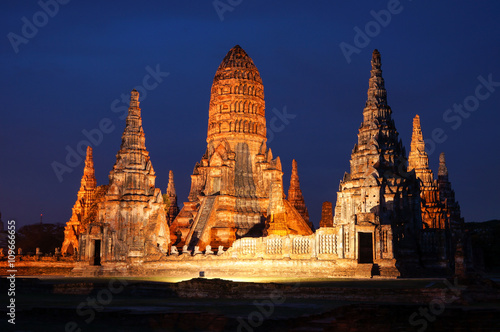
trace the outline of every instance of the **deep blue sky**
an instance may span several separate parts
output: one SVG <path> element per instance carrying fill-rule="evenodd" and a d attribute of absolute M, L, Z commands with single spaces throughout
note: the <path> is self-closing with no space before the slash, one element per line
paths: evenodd
<path fill-rule="evenodd" d="M 110 109 L 113 101 L 143 82 L 147 66 L 171 73 L 154 89 L 148 92 L 141 104 L 146 141 L 157 176 L 157 186 L 166 191 L 169 170 L 174 170 L 179 203 L 187 199 L 193 167 L 204 154 L 211 83 L 216 70 L 228 50 L 236 44 L 241 45 L 253 59 L 263 78 L 268 124 L 275 108 L 297 116 L 268 144 L 283 163 L 285 189 L 288 189 L 292 157 L 298 160 L 301 185 L 313 222 L 318 226 L 323 200 L 335 201 L 339 182 L 349 166 L 350 153 L 356 141 L 368 86 L 371 52 L 375 47 L 382 53 L 382 65 L 389 101 L 400 136 L 409 152 L 413 116 L 420 114 L 425 138 L 431 138 L 433 130 L 440 127 L 448 138 L 437 144 L 430 155 L 431 166 L 436 174 L 439 152 L 446 152 L 450 177 L 466 221 L 482 221 L 500 217 L 499 200 L 500 86 L 495 89 L 455 130 L 443 118 L 446 110 L 474 95 L 480 76 L 500 83 L 500 1 L 401 1 L 387 25 L 371 32 L 373 37 L 347 62 L 339 46 L 343 42 L 354 45 L 355 29 L 376 28 L 371 11 L 379 12 L 395 1 L 286 1 L 280 2 L 244 0 L 224 14 L 222 22 L 211 1 L 124 1 L 116 2 L 71 0 L 44 24 L 37 1 L 9 1 L 2 1 L 0 13 L 0 84 L 1 90 L 0 153 L 1 157 L 0 206 L 4 221 L 15 217 L 20 225 L 36 222 L 43 211 L 45 222 L 66 222 L 70 217 L 83 169 L 83 162 L 58 180 L 51 166 L 54 161 L 65 163 L 66 146 L 76 149 L 78 143 L 85 139 L 81 131 L 97 128 L 102 119 L 109 118 L 115 127 L 93 151 L 98 184 L 105 184 L 120 145 L 124 122 Z M 22 37 L 23 17 L 32 23 L 34 14 L 41 28 L 15 51 L 7 36 L 11 32 Z"/>

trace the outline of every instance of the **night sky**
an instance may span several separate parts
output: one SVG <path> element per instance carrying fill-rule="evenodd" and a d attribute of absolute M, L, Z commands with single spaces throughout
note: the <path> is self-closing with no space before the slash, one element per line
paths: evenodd
<path fill-rule="evenodd" d="M 66 165 L 67 149 L 76 150 L 86 138 L 82 131 L 91 132 L 107 121 L 113 128 L 94 143 L 94 159 L 98 184 L 105 184 L 121 142 L 121 136 L 125 123 L 122 117 L 131 88 L 148 89 L 140 98 L 147 147 L 157 176 L 156 186 L 165 191 L 169 171 L 173 169 L 180 208 L 187 198 L 192 170 L 205 151 L 210 89 L 215 72 L 226 53 L 236 44 L 241 45 L 257 65 L 264 83 L 268 126 L 277 111 L 293 115 L 268 144 L 275 156 L 280 156 L 284 173 L 284 188 L 288 190 L 292 158 L 297 159 L 302 190 L 313 222 L 319 225 L 322 201 L 335 201 L 339 183 L 349 166 L 350 153 L 356 141 L 366 97 L 372 51 L 376 48 L 381 52 L 383 74 L 394 119 L 404 145 L 409 153 L 413 116 L 420 114 L 424 137 L 429 140 L 430 163 L 436 178 L 439 152 L 446 152 L 450 179 L 466 221 L 500 219 L 499 137 L 500 71 L 500 1 L 482 1 L 286 1 L 220 0 L 219 14 L 212 1 L 60 1 L 59 8 L 48 6 L 51 16 L 41 13 L 42 7 L 35 1 L 5 0 L 1 4 L 0 83 L 1 90 L 0 153 L 1 157 L 0 206 L 3 221 L 14 218 L 21 225 L 38 222 L 42 212 L 44 222 L 65 222 L 70 218 L 83 171 L 83 162 L 78 162 L 58 179 L 53 168 L 54 162 Z M 157 72 L 157 80 L 144 78 L 151 72 Z M 461 111 L 453 106 L 465 103 Z M 351 54 L 346 57 L 340 45 Z M 56 0 L 41 0 L 51 4 Z"/>

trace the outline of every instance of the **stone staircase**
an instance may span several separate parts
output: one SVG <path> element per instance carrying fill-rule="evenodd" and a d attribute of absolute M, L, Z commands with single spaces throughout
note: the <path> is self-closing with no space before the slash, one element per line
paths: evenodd
<path fill-rule="evenodd" d="M 216 196 L 209 196 L 206 197 L 202 207 L 200 208 L 199 217 L 198 217 L 189 241 L 188 250 L 192 250 L 198 245 L 199 239 L 203 233 L 208 220 L 213 206 L 216 198 Z"/>

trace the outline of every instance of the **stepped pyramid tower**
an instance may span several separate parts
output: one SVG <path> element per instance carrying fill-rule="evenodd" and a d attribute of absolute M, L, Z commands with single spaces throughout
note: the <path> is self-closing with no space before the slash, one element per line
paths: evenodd
<path fill-rule="evenodd" d="M 179 212 L 177 201 L 177 197 L 174 180 L 174 175 L 172 169 L 169 172 L 169 180 L 165 196 L 164 194 L 164 199 L 166 206 L 167 216 L 166 214 L 168 224 L 171 225 L 175 218 Z"/>
<path fill-rule="evenodd" d="M 95 200 L 96 182 L 92 147 L 88 146 L 87 149 L 83 175 L 81 181 L 81 185 L 77 195 L 77 199 L 72 210 L 72 215 L 70 219 L 66 224 L 64 232 L 64 240 L 62 245 L 61 252 L 63 255 L 67 254 L 72 255 L 79 246 L 78 243 L 78 238 L 83 229 L 83 222 L 90 213 L 90 209 Z"/>
<path fill-rule="evenodd" d="M 411 144 L 411 149 L 408 160 L 409 166 L 408 171 L 414 170 L 416 176 L 419 181 L 421 202 L 422 221 L 424 228 L 433 228 L 446 229 L 446 217 L 443 211 L 443 206 L 440 201 L 438 183 L 434 178 L 432 170 L 429 167 L 429 161 L 427 153 L 425 151 L 425 144 L 422 133 L 419 114 L 413 120 L 413 130 Z"/>
<path fill-rule="evenodd" d="M 90 260 L 95 265 L 99 265 L 103 262 L 112 262 L 125 261 L 129 259 L 145 259 L 166 254 L 169 247 L 169 230 L 166 218 L 165 207 L 160 189 L 155 188 L 155 173 L 147 150 L 145 146 L 145 137 L 142 125 L 141 110 L 139 106 L 139 94 L 136 90 L 132 90 L 126 125 L 123 133 L 121 146 L 116 156 L 116 162 L 109 175 L 109 184 L 103 200 L 99 202 L 96 220 L 89 224 L 80 244 L 81 248 L 81 260 Z"/>
<path fill-rule="evenodd" d="M 266 128 L 264 90 L 261 77 L 253 61 L 241 47 L 237 45 L 228 52 L 215 74 L 211 91 L 207 137 L 207 149 L 200 162 L 196 164 L 191 179 L 191 188 L 188 200 L 173 223 L 171 231 L 173 243 L 179 247 L 186 245 L 191 249 L 198 246 L 201 251 L 209 244 L 213 249 L 221 245 L 227 248 L 238 238 L 263 236 L 266 225 L 270 219 L 268 212 L 271 189 L 280 190 L 284 197 L 282 179 L 283 174 L 280 159 L 274 159 L 271 150 L 266 147 Z M 311 229 L 301 215 L 287 200 L 283 199 L 286 221 L 285 226 L 285 234 L 312 234 Z"/>
<path fill-rule="evenodd" d="M 350 163 L 350 172 L 345 174 L 340 184 L 334 214 L 334 225 L 337 229 L 342 247 L 339 258 L 353 259 L 361 263 L 376 263 L 396 266 L 394 259 L 409 260 L 405 257 L 415 258 L 417 236 L 421 228 L 420 201 L 417 179 L 407 172 L 405 151 L 391 116 L 392 111 L 387 102 L 387 95 L 382 74 L 380 53 L 374 49 L 371 62 L 372 67 L 366 103 L 363 113 L 363 121 L 359 129 L 358 140 L 352 151 Z"/>

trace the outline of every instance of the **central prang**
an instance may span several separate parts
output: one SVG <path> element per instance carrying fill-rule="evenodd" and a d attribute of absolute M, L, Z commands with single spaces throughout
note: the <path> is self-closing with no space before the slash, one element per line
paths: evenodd
<path fill-rule="evenodd" d="M 202 250 L 208 245 L 215 249 L 219 246 L 230 247 L 235 240 L 242 237 L 257 237 L 274 234 L 284 235 L 288 234 L 309 235 L 313 233 L 308 223 L 307 211 L 303 209 L 299 213 L 292 203 L 284 199 L 281 162 L 279 158 L 273 159 L 272 152 L 266 145 L 266 128 L 264 90 L 260 75 L 253 61 L 241 47 L 237 45 L 228 52 L 215 74 L 211 92 L 207 139 L 207 149 L 201 161 L 195 165 L 189 198 L 171 226 L 172 244 L 178 247 L 186 245 L 191 250 L 197 247 Z"/>

